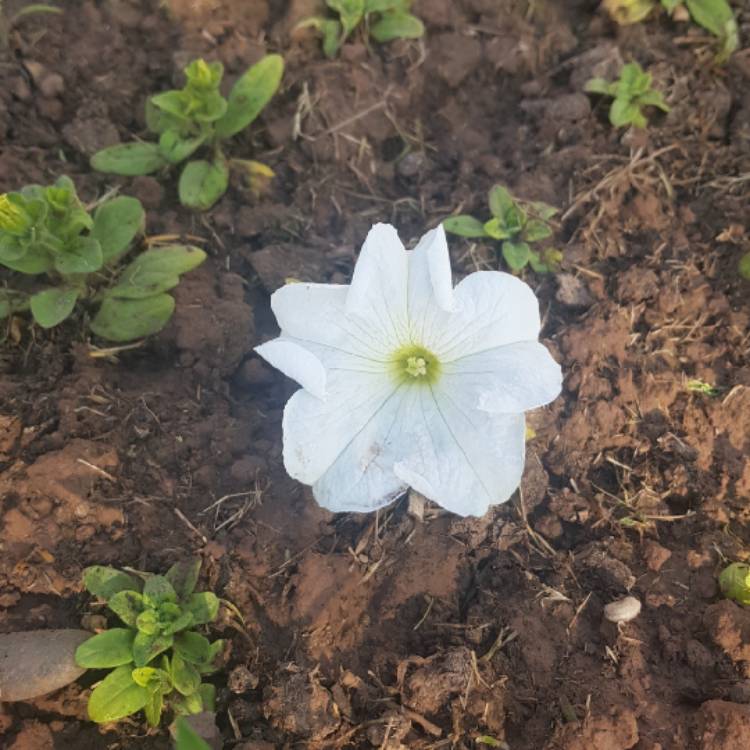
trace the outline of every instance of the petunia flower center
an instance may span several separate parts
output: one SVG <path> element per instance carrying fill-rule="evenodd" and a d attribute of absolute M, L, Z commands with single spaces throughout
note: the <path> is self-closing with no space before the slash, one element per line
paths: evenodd
<path fill-rule="evenodd" d="M 391 361 L 394 374 L 400 384 L 433 384 L 437 379 L 440 372 L 440 364 L 434 354 L 420 345 L 412 344 L 399 348 L 393 355 Z"/>

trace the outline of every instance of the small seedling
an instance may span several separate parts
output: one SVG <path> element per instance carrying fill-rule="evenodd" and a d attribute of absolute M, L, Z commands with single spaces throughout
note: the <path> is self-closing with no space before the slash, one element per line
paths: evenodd
<path fill-rule="evenodd" d="M 513 197 L 507 189 L 500 185 L 496 185 L 489 191 L 488 202 L 492 217 L 487 221 L 483 222 L 469 215 L 452 216 L 444 220 L 443 225 L 446 231 L 469 238 L 488 238 L 501 241 L 502 256 L 509 267 L 517 272 L 529 264 L 536 273 L 544 273 L 554 270 L 562 258 L 562 254 L 557 250 L 550 248 L 537 251 L 531 247 L 554 235 L 551 220 L 558 210 L 542 202 L 525 202 Z"/>
<path fill-rule="evenodd" d="M 725 62 L 739 46 L 739 33 L 738 26 L 730 5 L 726 0 L 654 0 L 604 0 L 604 6 L 615 21 L 623 26 L 644 20 L 659 3 L 675 19 L 687 20 L 688 16 L 694 21 L 719 39 L 720 45 L 717 62 Z"/>
<path fill-rule="evenodd" d="M 93 566 L 84 570 L 83 583 L 89 592 L 103 600 L 127 627 L 109 628 L 79 645 L 75 655 L 76 663 L 81 667 L 95 669 L 114 668 L 95 688 L 89 697 L 88 710 L 90 718 L 97 723 L 113 722 L 144 709 L 148 724 L 156 727 L 166 706 L 179 716 L 214 709 L 215 687 L 202 681 L 202 676 L 217 671 L 224 647 L 223 640 L 211 642 L 194 629 L 198 626 L 213 622 L 218 614 L 220 600 L 211 592 L 194 593 L 200 569 L 200 559 L 173 565 L 165 575 L 139 574 L 143 580 L 109 567 Z"/>
<path fill-rule="evenodd" d="M 750 606 L 750 565 L 742 563 L 732 563 L 722 571 L 719 577 L 719 584 L 722 592 L 725 597 L 735 601 L 744 606 Z"/>
<path fill-rule="evenodd" d="M 79 303 L 85 308 L 98 308 L 90 322 L 92 332 L 109 341 L 126 342 L 156 333 L 164 327 L 173 313 L 175 301 L 167 292 L 178 284 L 180 275 L 196 267 L 206 258 L 205 253 L 197 248 L 179 245 L 151 249 L 141 253 L 128 265 L 118 271 L 120 262 L 144 226 L 144 212 L 139 200 L 124 196 L 110 198 L 100 203 L 93 214 L 81 203 L 71 180 L 63 175 L 50 187 L 34 185 L 24 187 L 21 191 L 0 195 L 0 264 L 24 275 L 46 277 L 52 285 L 31 294 L 0 287 L 0 319 L 29 308 L 35 322 L 43 328 L 52 328 L 67 319 Z"/>
<path fill-rule="evenodd" d="M 645 128 L 648 122 L 642 110 L 647 106 L 654 106 L 666 112 L 670 110 L 661 93 L 651 88 L 652 78 L 651 74 L 644 72 L 638 63 L 633 62 L 623 66 L 618 80 L 610 83 L 600 77 L 589 80 L 585 86 L 585 92 L 600 94 L 614 98 L 609 111 L 609 118 L 612 125 L 618 127 L 632 125 L 639 128 Z"/>
<path fill-rule="evenodd" d="M 240 132 L 255 120 L 279 87 L 284 68 L 283 59 L 278 55 L 268 55 L 250 68 L 236 82 L 226 100 L 219 91 L 224 69 L 220 62 L 207 63 L 202 58 L 191 62 L 185 69 L 186 84 L 182 89 L 167 91 L 149 98 L 146 107 L 146 121 L 149 131 L 159 136 L 158 143 L 137 141 L 105 148 L 92 156 L 91 165 L 98 171 L 128 176 L 151 174 L 183 162 L 203 147 L 209 151 L 209 159 L 189 160 L 181 172 L 178 188 L 180 203 L 195 210 L 208 210 L 227 190 L 231 163 L 222 150 L 223 142 Z"/>
<path fill-rule="evenodd" d="M 719 396 L 722 390 L 700 379 L 687 380 L 686 388 L 690 391 L 704 395 L 713 398 Z"/>
<path fill-rule="evenodd" d="M 326 0 L 328 7 L 339 15 L 338 20 L 324 17 L 314 17 L 303 20 L 296 28 L 313 27 L 321 33 L 323 38 L 322 44 L 324 53 L 328 58 L 334 58 L 341 47 L 357 27 L 363 22 L 368 33 L 376 42 L 384 43 L 398 39 L 410 39 L 419 38 L 424 35 L 424 27 L 422 21 L 409 12 L 413 0 Z"/>

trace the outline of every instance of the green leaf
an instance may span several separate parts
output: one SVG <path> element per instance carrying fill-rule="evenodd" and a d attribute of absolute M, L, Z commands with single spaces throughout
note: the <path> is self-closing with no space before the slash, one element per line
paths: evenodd
<path fill-rule="evenodd" d="M 76 665 L 87 668 L 102 668 L 115 667 L 131 663 L 133 659 L 132 651 L 135 631 L 125 628 L 112 628 L 96 635 L 79 645 L 75 653 Z"/>
<path fill-rule="evenodd" d="M 538 253 L 530 249 L 529 256 L 529 264 L 535 273 L 548 273 L 550 269 L 547 266 L 540 257 Z"/>
<path fill-rule="evenodd" d="M 175 746 L 175 750 L 210 750 L 209 746 L 190 726 L 183 716 L 179 716 L 176 721 Z"/>
<path fill-rule="evenodd" d="M 176 602 L 177 598 L 177 594 L 166 576 L 158 575 L 152 575 L 145 582 L 143 590 L 143 597 L 146 604 L 153 606 L 159 605 L 165 602 Z"/>
<path fill-rule="evenodd" d="M 170 673 L 163 669 L 152 667 L 139 667 L 132 670 L 132 678 L 138 685 L 152 689 L 156 688 L 164 693 L 170 692 L 172 688 Z M 164 664 L 168 667 L 168 663 L 165 656 L 165 660 Z"/>
<path fill-rule="evenodd" d="M 178 653 L 174 653 L 171 662 L 171 676 L 175 689 L 183 695 L 187 696 L 196 692 L 201 682 L 200 674 L 196 668 L 191 664 L 183 659 Z"/>
<path fill-rule="evenodd" d="M 97 314 L 90 324 L 91 330 L 98 336 L 111 341 L 125 342 L 155 334 L 164 328 L 173 314 L 175 302 L 169 294 L 159 294 L 142 299 L 119 299 L 111 297 L 105 298 Z"/>
<path fill-rule="evenodd" d="M 61 275 L 86 274 L 99 270 L 103 264 L 103 256 L 101 246 L 97 240 L 89 236 L 79 238 L 61 253 L 54 257 L 55 268 Z"/>
<path fill-rule="evenodd" d="M 72 312 L 79 295 L 79 290 L 71 288 L 60 288 L 58 289 L 49 289 L 35 294 L 30 297 L 30 307 L 35 322 L 43 328 L 52 328 L 67 318 Z"/>
<path fill-rule="evenodd" d="M 501 220 L 495 217 L 486 222 L 483 226 L 484 231 L 486 236 L 499 240 L 511 238 L 512 232 L 505 228 Z"/>
<path fill-rule="evenodd" d="M 192 155 L 207 139 L 207 134 L 191 138 L 183 138 L 176 130 L 170 129 L 162 133 L 159 140 L 159 150 L 166 160 L 172 164 L 177 164 Z"/>
<path fill-rule="evenodd" d="M 188 118 L 186 114 L 190 105 L 191 95 L 187 92 L 183 90 L 170 90 L 153 96 L 149 100 L 151 105 L 159 110 L 172 116 L 183 122 L 187 122 Z"/>
<path fill-rule="evenodd" d="M 101 247 L 104 263 L 108 263 L 116 258 L 127 249 L 134 238 L 145 226 L 145 215 L 142 205 L 137 199 L 125 195 L 111 199 L 97 208 L 94 217 L 94 224 L 90 236 L 97 240 Z"/>
<path fill-rule="evenodd" d="M 333 59 L 336 55 L 343 42 L 342 36 L 343 32 L 342 25 L 336 20 L 324 20 L 321 25 L 321 29 L 323 36 L 322 48 L 325 55 L 328 59 Z"/>
<path fill-rule="evenodd" d="M 197 665 L 206 663 L 210 660 L 211 650 L 211 645 L 208 639 L 197 633 L 190 631 L 178 633 L 174 639 L 174 649 L 184 660 Z"/>
<path fill-rule="evenodd" d="M 535 219 L 531 219 L 526 225 L 523 232 L 523 239 L 529 242 L 537 242 L 552 236 L 553 232 L 550 226 L 544 221 Z"/>
<path fill-rule="evenodd" d="M 424 34 L 424 26 L 421 20 L 409 13 L 387 13 L 370 28 L 370 34 L 377 42 L 382 43 L 388 42 L 397 39 L 412 39 L 421 38 Z"/>
<path fill-rule="evenodd" d="M 616 127 L 622 127 L 630 124 L 634 124 L 638 118 L 640 113 L 637 105 L 628 99 L 620 98 L 616 98 L 612 103 L 609 113 L 610 122 Z"/>
<path fill-rule="evenodd" d="M 216 689 L 214 685 L 209 683 L 202 683 L 199 688 L 198 693 L 200 696 L 202 703 L 202 710 L 211 711 L 216 711 Z"/>
<path fill-rule="evenodd" d="M 666 103 L 661 92 L 650 90 L 639 96 L 637 102 L 639 106 L 654 106 L 666 112 L 670 112 L 670 108 Z"/>
<path fill-rule="evenodd" d="M 121 591 L 137 591 L 141 588 L 139 581 L 133 577 L 112 567 L 96 565 L 88 567 L 83 571 L 83 585 L 89 593 L 102 599 L 107 600 L 115 594 Z"/>
<path fill-rule="evenodd" d="M 185 599 L 193 593 L 197 582 L 201 567 L 201 559 L 197 557 L 178 562 L 170 567 L 165 576 L 171 584 L 180 600 Z"/>
<path fill-rule="evenodd" d="M 266 56 L 249 68 L 243 76 L 237 80 L 229 94 L 227 111 L 216 124 L 216 135 L 222 139 L 228 138 L 242 130 L 255 120 L 279 87 L 284 69 L 283 57 L 274 54 Z"/>
<path fill-rule="evenodd" d="M 733 600 L 744 606 L 750 606 L 750 566 L 743 563 L 732 563 L 722 571 L 719 577 L 719 584 L 722 592 L 726 598 Z"/>
<path fill-rule="evenodd" d="M 141 299 L 153 296 L 170 289 L 178 284 L 180 275 L 195 268 L 205 260 L 206 254 L 198 248 L 181 245 L 174 245 L 158 248 L 153 248 L 141 254 L 121 272 L 116 285 L 105 292 L 105 297 L 113 297 L 125 299 Z"/>
<path fill-rule="evenodd" d="M 179 694 L 170 697 L 170 704 L 172 708 L 177 715 L 186 715 L 199 713 L 205 709 L 202 693 L 200 690 L 186 696 Z"/>
<path fill-rule="evenodd" d="M 327 5 L 332 9 L 338 12 L 343 29 L 345 38 L 351 33 L 362 20 L 364 13 L 365 4 L 364 0 L 326 0 Z"/>
<path fill-rule="evenodd" d="M 151 688 L 149 691 L 149 696 L 144 709 L 147 722 L 151 727 L 156 727 L 159 725 L 164 705 L 164 694 L 157 688 Z"/>
<path fill-rule="evenodd" d="M 510 268 L 515 271 L 519 271 L 528 263 L 529 259 L 530 249 L 528 244 L 524 242 L 518 242 L 504 241 L 502 247 L 502 253 L 505 260 Z"/>
<path fill-rule="evenodd" d="M 501 185 L 493 186 L 488 195 L 488 202 L 491 213 L 496 217 L 502 220 L 505 220 L 507 213 L 516 208 L 516 204 L 507 188 Z"/>
<path fill-rule="evenodd" d="M 195 624 L 202 624 L 212 622 L 217 618 L 220 603 L 218 598 L 213 592 L 201 592 L 203 593 L 192 594 L 186 604 L 186 609 L 193 614 Z"/>
<path fill-rule="evenodd" d="M 225 646 L 225 642 L 222 638 L 210 644 L 208 656 L 203 662 L 197 665 L 201 674 L 211 674 L 215 672 L 222 666 L 223 654 Z"/>
<path fill-rule="evenodd" d="M 584 89 L 585 92 L 599 94 L 607 96 L 614 96 L 616 85 L 609 82 L 602 78 L 592 78 L 585 84 Z"/>
<path fill-rule="evenodd" d="M 120 144 L 98 151 L 91 159 L 91 165 L 96 171 L 127 176 L 136 176 L 150 174 L 168 165 L 168 163 L 161 153 L 158 144 L 134 142 L 125 144 Z"/>
<path fill-rule="evenodd" d="M 212 163 L 202 160 L 196 160 L 188 163 L 181 174 L 178 189 L 180 201 L 186 207 L 201 211 L 210 209 L 227 190 L 229 174 L 227 165 L 225 161 L 219 160 Z"/>
<path fill-rule="evenodd" d="M 30 275 L 35 275 L 52 270 L 53 266 L 53 262 L 49 253 L 43 247 L 32 245 L 27 248 L 25 254 L 21 257 L 17 259 L 8 258 L 4 259 L 0 258 L 0 263 L 10 269 L 22 273 Z"/>
<path fill-rule="evenodd" d="M 114 670 L 100 683 L 95 687 L 89 699 L 88 706 L 88 713 L 91 720 L 98 723 L 103 723 L 115 721 L 137 712 L 145 706 L 149 696 L 149 690 L 136 684 L 132 678 L 132 670 L 130 666 L 120 666 Z"/>
<path fill-rule="evenodd" d="M 138 632 L 135 637 L 133 645 L 133 659 L 136 666 L 140 667 L 145 666 L 154 658 L 171 647 L 173 642 L 173 637 L 160 634 L 149 634 L 142 632 Z"/>
<path fill-rule="evenodd" d="M 390 11 L 400 11 L 404 12 L 408 11 L 410 4 L 410 0 L 365 0 L 364 5 L 364 10 L 365 14 L 376 13 L 384 13 Z"/>
<path fill-rule="evenodd" d="M 750 281 L 750 253 L 747 253 L 740 259 L 738 267 L 739 272 L 742 277 Z"/>
<path fill-rule="evenodd" d="M 194 621 L 192 613 L 187 611 L 182 613 L 171 622 L 163 628 L 162 632 L 166 635 L 172 635 L 193 625 Z"/>
<path fill-rule="evenodd" d="M 145 604 L 142 595 L 136 591 L 130 590 L 122 590 L 112 595 L 108 602 L 108 607 L 112 611 L 128 626 L 135 628 L 138 616 L 145 610 Z"/>
<path fill-rule="evenodd" d="M 160 621 L 155 609 L 147 608 L 137 616 L 136 627 L 138 631 L 150 635 L 154 635 L 160 632 Z"/>
<path fill-rule="evenodd" d="M 486 237 L 483 223 L 469 215 L 457 215 L 446 218 L 442 223 L 446 232 L 466 237 L 473 238 Z"/>
<path fill-rule="evenodd" d="M 718 37 L 723 38 L 727 31 L 727 24 L 735 21 L 731 7 L 726 0 L 685 0 L 688 9 L 693 20 L 701 26 Z"/>
<path fill-rule="evenodd" d="M 558 209 L 543 202 L 538 201 L 529 203 L 529 208 L 532 213 L 540 219 L 544 221 L 547 221 L 559 213 Z"/>
<path fill-rule="evenodd" d="M 145 107 L 145 118 L 148 129 L 155 134 L 160 134 L 169 129 L 174 129 L 179 132 L 185 129 L 186 125 L 186 121 L 183 117 L 173 115 L 160 109 L 148 98 Z"/>

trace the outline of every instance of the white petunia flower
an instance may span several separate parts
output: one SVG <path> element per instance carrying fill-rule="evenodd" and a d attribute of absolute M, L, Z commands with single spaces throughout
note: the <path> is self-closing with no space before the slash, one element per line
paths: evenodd
<path fill-rule="evenodd" d="M 300 283 L 286 285 L 272 295 L 271 304 L 281 329 L 280 337 L 256 348 L 260 355 L 302 386 L 286 404 L 283 420 L 283 449 L 285 468 L 292 477 L 311 486 L 318 503 L 333 511 L 369 512 L 390 503 L 409 486 L 455 514 L 482 516 L 491 504 L 506 502 L 519 484 L 525 461 L 525 411 L 551 402 L 561 391 L 561 369 L 538 340 L 540 321 L 537 298 L 527 284 L 509 274 L 491 271 L 473 273 L 453 288 L 448 250 L 442 225 L 426 234 L 413 251 L 406 251 L 392 225 L 377 224 L 370 230 L 358 259 L 350 286 Z"/>

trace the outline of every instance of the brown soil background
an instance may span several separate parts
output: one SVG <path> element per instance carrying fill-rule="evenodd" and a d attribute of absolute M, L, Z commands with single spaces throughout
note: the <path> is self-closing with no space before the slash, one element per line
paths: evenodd
<path fill-rule="evenodd" d="M 737 261 L 746 252 L 750 163 L 750 55 L 746 48 L 717 70 L 701 29 L 660 18 L 618 29 L 585 0 L 417 0 L 413 9 L 428 25 L 424 41 L 369 48 L 355 39 L 334 62 L 324 61 L 315 39 L 290 39 L 290 29 L 316 2 L 249 0 L 70 0 L 63 15 L 28 18 L 11 34 L 10 48 L 0 53 L 0 191 L 69 174 L 89 201 L 115 185 L 145 202 L 149 232 L 199 236 L 211 259 L 179 285 L 177 314 L 164 333 L 117 360 L 93 359 L 80 318 L 48 334 L 14 320 L 0 349 L 0 630 L 80 626 L 90 613 L 80 584 L 82 568 L 95 562 L 158 571 L 188 553 L 204 557 L 205 583 L 235 604 L 246 618 L 245 630 L 225 621 L 216 630 L 232 641 L 226 669 L 216 677 L 220 725 L 227 748 L 474 748 L 478 736 L 490 735 L 514 750 L 735 750 L 750 747 L 750 613 L 719 598 L 715 578 L 724 561 L 748 557 L 750 476 L 750 284 L 737 276 Z M 481 519 L 461 520 L 430 507 L 421 521 L 400 501 L 375 517 L 322 512 L 305 489 L 285 476 L 281 461 L 280 411 L 294 386 L 253 356 L 252 346 L 274 335 L 267 295 L 286 279 L 347 282 L 364 233 L 374 221 L 390 221 L 411 241 L 457 207 L 483 216 L 486 190 L 495 182 L 563 209 L 557 241 L 565 256 L 561 275 L 526 278 L 537 290 L 544 316 L 543 339 L 564 365 L 564 395 L 529 419 L 534 428 L 521 495 Z M 254 126 L 235 140 L 231 155 L 268 162 L 278 174 L 266 195 L 256 202 L 239 179 L 213 211 L 197 217 L 179 208 L 174 180 L 119 179 L 89 172 L 87 159 L 96 149 L 142 132 L 145 97 L 178 83 L 181 67 L 198 54 L 223 61 L 230 81 L 267 51 L 280 51 L 288 64 L 281 91 Z M 0 708 L 0 746 L 15 750 L 169 748 L 167 732 L 148 732 L 139 719 L 102 729 L 86 721 L 85 704 L 93 673 L 51 697 Z M 673 109 L 643 133 L 625 136 L 607 123 L 605 105 L 580 93 L 589 76 L 615 73 L 624 58 L 648 66 Z M 498 266 L 494 250 L 453 237 L 450 247 L 457 275 Z M 642 615 L 619 631 L 602 618 L 603 605 L 629 591 L 643 601 Z M 720 388 L 717 398 L 689 391 L 685 382 L 696 377 Z M 750 13 L 735 2 L 744 40 L 750 39 Z"/>

